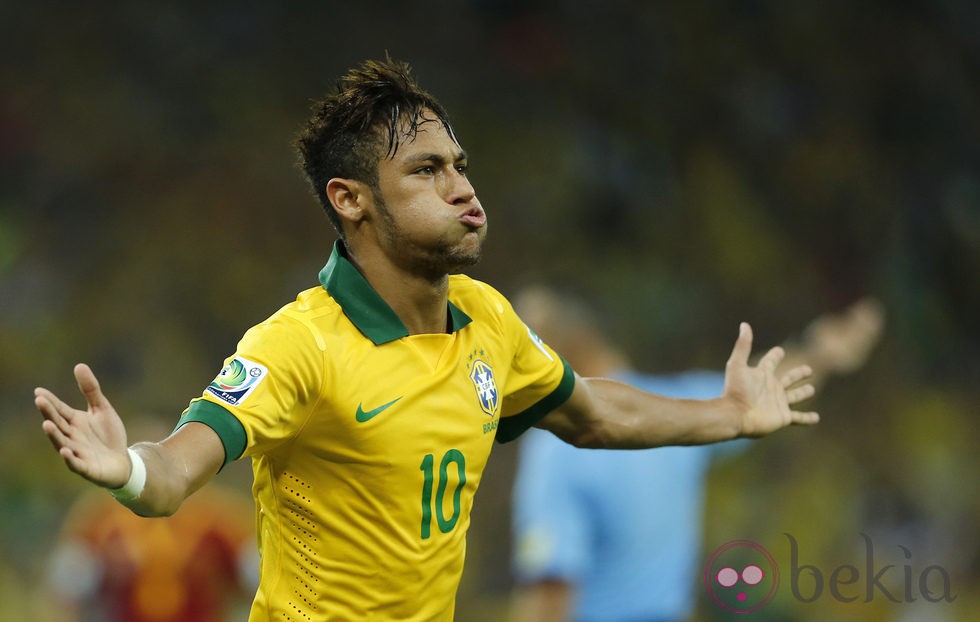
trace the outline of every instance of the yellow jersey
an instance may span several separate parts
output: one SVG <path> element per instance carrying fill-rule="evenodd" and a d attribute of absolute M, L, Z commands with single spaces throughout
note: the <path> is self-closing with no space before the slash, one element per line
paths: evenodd
<path fill-rule="evenodd" d="M 566 400 L 575 386 L 572 369 L 523 324 L 502 294 L 483 283 L 461 275 L 449 276 L 448 334 L 409 335 L 405 326 L 350 262 L 338 242 L 320 276 L 321 287 L 312 288 L 246 333 L 218 376 L 184 413 L 177 427 L 193 420 L 213 427 L 225 446 L 226 462 L 246 455 L 252 458 L 262 576 L 249 620 L 452 620 L 456 590 L 461 576 L 472 503 L 494 441 L 510 441 Z"/>

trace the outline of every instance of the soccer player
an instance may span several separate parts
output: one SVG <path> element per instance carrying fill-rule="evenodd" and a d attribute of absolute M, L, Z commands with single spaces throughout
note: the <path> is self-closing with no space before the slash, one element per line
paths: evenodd
<path fill-rule="evenodd" d="M 750 366 L 752 330 L 743 322 L 728 363 L 724 395 L 703 401 L 669 399 L 605 379 L 582 378 L 523 324 L 504 297 L 488 285 L 455 273 L 478 261 L 488 219 L 467 176 L 468 160 L 440 103 L 416 84 L 405 63 L 369 61 L 342 78 L 336 91 L 320 102 L 297 142 L 308 178 L 339 235 L 316 285 L 245 334 L 214 381 L 188 407 L 167 439 L 128 446 L 126 430 L 88 365 L 78 364 L 73 371 L 88 408 L 74 409 L 43 387 L 35 390 L 35 404 L 43 416 L 42 428 L 70 470 L 111 492 L 138 515 L 168 516 L 230 460 L 252 458 L 261 568 L 250 620 L 452 619 L 473 498 L 494 440 L 510 441 L 535 424 L 578 446 L 635 448 L 712 442 L 743 436 L 762 436 L 792 424 L 816 424 L 819 415 L 790 408 L 814 394 L 806 365 L 775 375 L 783 351 L 775 347 Z"/>
<path fill-rule="evenodd" d="M 257 556 L 255 552 L 254 523 L 250 518 L 251 503 L 239 492 L 227 491 L 213 484 L 186 500 L 177 515 L 151 520 L 140 518 L 102 492 L 93 488 L 72 506 L 52 554 L 47 571 L 46 593 L 61 622 L 99 619 L 108 622 L 214 622 L 231 619 L 254 595 Z"/>
<path fill-rule="evenodd" d="M 514 600 L 514 622 L 631 622 L 636 620 L 683 621 L 693 613 L 701 535 L 704 483 L 711 461 L 746 448 L 744 441 L 692 447 L 668 447 L 645 451 L 580 451 L 543 432 L 534 429 L 522 438 L 513 495 L 513 568 L 518 585 Z M 583 375 L 611 377 L 649 391 L 678 398 L 709 399 L 723 394 L 725 374 L 703 370 L 653 376 L 633 371 L 625 353 L 610 342 L 592 304 L 579 294 L 538 284 L 524 289 L 512 299 L 520 316 Z M 878 302 L 865 298 L 839 314 L 821 316 L 807 327 L 800 342 L 786 347 L 787 357 L 811 361 L 811 384 L 832 375 L 853 371 L 863 364 L 881 334 L 883 315 Z"/>

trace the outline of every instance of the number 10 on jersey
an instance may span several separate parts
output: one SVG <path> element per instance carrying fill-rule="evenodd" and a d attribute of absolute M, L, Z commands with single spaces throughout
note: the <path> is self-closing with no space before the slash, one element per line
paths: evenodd
<path fill-rule="evenodd" d="M 443 456 L 439 466 L 434 505 L 436 522 L 441 533 L 448 533 L 453 530 L 459 518 L 461 511 L 461 495 L 466 481 L 464 456 L 458 449 L 450 449 Z M 430 538 L 433 511 L 434 457 L 431 453 L 424 456 L 420 468 L 423 474 L 421 536 L 422 540 Z M 444 511 L 444 501 L 449 479 L 448 475 L 450 466 L 455 464 L 458 475 L 458 482 L 452 493 L 452 514 L 447 518 Z"/>

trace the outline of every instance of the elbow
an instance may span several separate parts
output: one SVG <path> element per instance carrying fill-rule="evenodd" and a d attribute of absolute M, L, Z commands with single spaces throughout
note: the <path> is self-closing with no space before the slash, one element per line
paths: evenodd
<path fill-rule="evenodd" d="M 179 509 L 180 503 L 160 502 L 153 503 L 146 500 L 138 499 L 132 502 L 124 504 L 135 514 L 141 517 L 148 518 L 164 518 L 172 516 Z"/>
<path fill-rule="evenodd" d="M 166 505 L 161 505 L 151 508 L 146 515 L 140 514 L 143 516 L 155 518 L 166 518 L 174 515 L 179 508 L 179 504 L 168 504 Z"/>
<path fill-rule="evenodd" d="M 573 432 L 568 432 L 563 434 L 559 434 L 559 438 L 565 442 L 579 449 L 604 449 L 609 448 L 609 444 L 605 440 L 603 436 L 596 430 L 590 429 L 584 430 L 577 430 Z"/>

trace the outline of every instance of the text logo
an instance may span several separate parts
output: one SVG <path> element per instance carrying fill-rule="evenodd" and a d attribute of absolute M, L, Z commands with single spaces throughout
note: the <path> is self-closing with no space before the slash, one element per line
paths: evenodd
<path fill-rule="evenodd" d="M 912 603 L 918 601 L 934 603 L 955 601 L 950 574 L 943 566 L 932 564 L 922 567 L 914 562 L 912 550 L 900 544 L 897 548 L 903 553 L 904 564 L 887 563 L 889 559 L 876 550 L 872 539 L 866 534 L 859 534 L 864 546 L 853 563 L 845 563 L 829 568 L 803 562 L 804 557 L 799 542 L 786 532 L 789 551 L 789 575 L 790 593 L 797 602 L 808 604 L 822 598 L 829 598 L 839 603 L 870 602 L 882 598 L 893 603 Z M 721 608 L 736 613 L 749 613 L 761 609 L 773 599 L 779 586 L 780 577 L 779 568 L 771 554 L 757 543 L 745 539 L 726 543 L 714 551 L 705 566 L 703 580 L 709 596 Z"/>
<path fill-rule="evenodd" d="M 951 578 L 946 569 L 938 565 L 929 565 L 920 570 L 912 564 L 912 551 L 907 547 L 899 546 L 906 563 L 901 566 L 893 564 L 881 564 L 880 552 L 876 553 L 873 542 L 867 534 L 860 534 L 864 544 L 863 559 L 854 564 L 842 564 L 831 569 L 821 569 L 814 565 L 802 564 L 799 544 L 794 537 L 787 533 L 790 549 L 791 571 L 791 591 L 796 600 L 806 603 L 812 602 L 826 595 L 841 603 L 848 603 L 857 601 L 871 602 L 878 596 L 894 603 L 912 603 L 920 598 L 928 603 L 953 602 L 957 596 L 952 593 Z"/>

